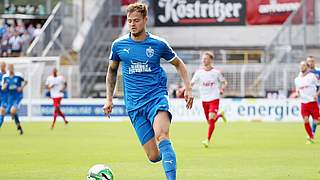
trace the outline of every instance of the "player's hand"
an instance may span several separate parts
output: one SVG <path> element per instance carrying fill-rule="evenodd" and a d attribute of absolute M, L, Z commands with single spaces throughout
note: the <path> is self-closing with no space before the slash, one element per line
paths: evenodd
<path fill-rule="evenodd" d="M 220 95 L 223 95 L 224 93 L 224 89 L 222 87 L 220 90 Z"/>
<path fill-rule="evenodd" d="M 193 100 L 194 98 L 192 94 L 192 88 L 186 88 L 184 93 L 184 97 L 186 102 L 186 107 L 187 109 L 191 109 L 193 105 Z"/>
<path fill-rule="evenodd" d="M 318 99 L 318 95 L 315 95 L 314 98 L 315 101 L 319 100 Z"/>
<path fill-rule="evenodd" d="M 22 87 L 17 87 L 17 91 L 20 92 L 22 92 Z"/>
<path fill-rule="evenodd" d="M 56 85 L 54 84 L 48 86 L 49 88 L 50 89 L 54 87 Z"/>
<path fill-rule="evenodd" d="M 107 101 L 103 107 L 103 110 L 106 116 L 110 117 L 110 115 L 112 111 L 113 106 L 113 102 L 111 101 Z"/>

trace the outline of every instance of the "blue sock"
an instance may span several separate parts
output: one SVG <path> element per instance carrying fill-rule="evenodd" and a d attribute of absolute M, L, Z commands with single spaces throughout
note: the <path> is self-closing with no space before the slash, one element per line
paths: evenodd
<path fill-rule="evenodd" d="M 159 144 L 160 153 L 162 157 L 162 163 L 167 179 L 168 180 L 176 180 L 176 156 L 172 146 L 170 140 L 164 139 L 166 140 L 162 140 Z"/>
<path fill-rule="evenodd" d="M 19 114 L 15 114 L 14 116 L 14 120 L 17 125 L 20 125 L 20 123 L 18 115 Z"/>
<path fill-rule="evenodd" d="M 4 116 L 2 115 L 0 115 L 0 129 L 4 121 Z"/>
<path fill-rule="evenodd" d="M 315 122 L 313 120 L 312 122 L 312 133 L 315 134 L 317 126 Z"/>

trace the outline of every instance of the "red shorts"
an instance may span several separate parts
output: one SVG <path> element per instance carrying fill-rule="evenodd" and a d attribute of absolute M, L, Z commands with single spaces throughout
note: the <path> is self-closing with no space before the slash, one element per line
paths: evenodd
<path fill-rule="evenodd" d="M 219 99 L 217 99 L 207 102 L 202 102 L 202 104 L 207 121 L 208 119 L 209 121 L 209 113 L 213 113 L 217 114 L 218 113 L 219 105 Z"/>
<path fill-rule="evenodd" d="M 308 103 L 301 103 L 301 113 L 302 117 L 309 117 L 311 115 L 313 119 L 314 120 L 318 120 L 319 118 L 319 110 L 318 103 L 316 102 L 310 102 Z"/>
<path fill-rule="evenodd" d="M 60 107 L 60 102 L 61 104 L 62 97 L 58 97 L 60 98 L 52 98 L 53 100 L 53 106 L 56 108 Z"/>

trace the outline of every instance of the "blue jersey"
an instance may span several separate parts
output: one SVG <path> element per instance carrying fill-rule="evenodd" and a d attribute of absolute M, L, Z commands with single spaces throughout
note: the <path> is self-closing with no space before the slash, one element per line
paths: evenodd
<path fill-rule="evenodd" d="M 21 87 L 24 80 L 22 74 L 17 72 L 12 76 L 11 77 L 8 73 L 3 76 L 2 81 L 2 86 L 6 85 L 6 89 L 5 90 L 7 93 L 9 97 L 13 97 L 15 98 L 22 97 L 23 93 L 24 92 L 21 92 L 17 91 L 17 88 Z"/>
<path fill-rule="evenodd" d="M 130 33 L 119 38 L 113 42 L 111 53 L 109 58 L 110 60 L 119 61 L 122 63 L 122 70 L 124 86 L 124 95 L 126 107 L 128 111 L 132 111 L 141 107 L 153 99 L 168 95 L 167 88 L 167 75 L 160 65 L 160 58 L 170 62 L 176 58 L 176 54 L 165 40 L 149 33 L 144 41 L 138 42 L 131 40 Z"/>
<path fill-rule="evenodd" d="M 2 83 L 0 83 L 0 100 L 4 99 L 3 96 L 5 96 L 5 92 L 7 91 L 3 90 L 2 89 Z M 5 74 L 0 72 L 0 82 L 2 82 L 2 80 Z"/>
<path fill-rule="evenodd" d="M 320 80 L 320 69 L 316 68 L 318 69 L 311 70 L 312 73 L 316 75 L 317 79 Z M 320 95 L 318 98 L 318 103 L 320 103 Z M 317 89 L 318 91 L 320 87 L 317 87 Z"/>

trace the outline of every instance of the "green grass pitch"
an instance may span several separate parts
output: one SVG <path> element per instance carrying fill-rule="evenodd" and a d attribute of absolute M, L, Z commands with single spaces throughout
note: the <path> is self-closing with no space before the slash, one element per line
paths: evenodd
<path fill-rule="evenodd" d="M 153 164 L 148 161 L 129 122 L 87 123 L 71 122 L 66 128 L 60 121 L 52 132 L 49 128 L 50 122 L 31 122 L 23 124 L 25 131 L 23 136 L 18 135 L 13 123 L 5 123 L 0 131 L 0 179 L 8 180 L 13 179 L 33 180 L 37 179 L 46 180 L 78 180 L 85 179 L 87 171 L 92 165 L 102 163 L 109 165 L 113 170 L 116 180 L 161 180 L 165 179 L 162 168 L 161 163 Z M 240 122 L 224 124 L 219 122 L 213 137 L 214 143 L 207 149 L 203 148 L 200 142 L 206 137 L 207 124 L 203 123 L 173 123 L 171 127 L 171 135 L 177 155 L 178 163 L 178 180 L 245 179 L 271 180 L 295 179 L 299 180 L 310 179 L 320 179 L 320 143 L 309 145 L 304 144 L 306 136 L 302 123 L 258 123 Z M 316 138 L 320 139 L 320 128 Z"/>

